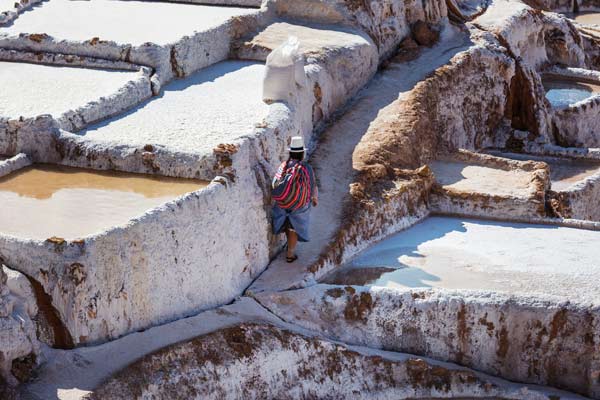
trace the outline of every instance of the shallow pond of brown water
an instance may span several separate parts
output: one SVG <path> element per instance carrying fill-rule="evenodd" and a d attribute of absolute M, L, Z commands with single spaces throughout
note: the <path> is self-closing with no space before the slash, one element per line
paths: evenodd
<path fill-rule="evenodd" d="M 195 191 L 207 186 L 208 182 L 116 172 L 109 172 L 50 165 L 35 165 L 15 172 L 0 179 L 0 232 L 17 237 L 35 239 L 46 239 L 53 236 L 69 239 L 74 239 L 101 232 L 113 226 L 124 224 L 147 211 L 184 194 Z"/>
<path fill-rule="evenodd" d="M 581 12 L 579 13 L 566 13 L 565 16 L 581 24 L 588 25 L 600 25 L 600 12 Z"/>

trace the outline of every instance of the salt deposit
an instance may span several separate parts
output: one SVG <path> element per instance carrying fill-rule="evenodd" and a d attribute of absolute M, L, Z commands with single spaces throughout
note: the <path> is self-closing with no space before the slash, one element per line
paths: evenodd
<path fill-rule="evenodd" d="M 71 0 L 54 0 L 44 3 L 23 14 L 10 26 L 0 29 L 0 33 L 16 34 L 23 33 L 45 33 L 58 39 L 66 39 L 76 41 L 85 41 L 97 37 L 103 40 L 114 41 L 122 44 L 141 45 L 147 42 L 158 44 L 167 44 L 176 42 L 184 36 L 216 27 L 233 17 L 254 13 L 258 10 L 244 8 L 224 7 L 157 2 L 106 0 L 75 1 Z M 160 23 L 160 29 L 156 28 Z"/>
<path fill-rule="evenodd" d="M 203 182 L 165 178 L 156 178 L 132 174 L 100 172 L 64 167 L 39 165 L 33 167 L 29 167 L 0 179 L 0 232 L 7 235 L 43 240 L 54 236 L 70 239 L 80 238 L 92 234 L 101 232 L 113 226 L 121 225 L 151 209 L 186 193 L 195 191 L 207 185 Z"/>
<path fill-rule="evenodd" d="M 454 289 L 472 289 L 497 291 L 510 293 L 554 295 L 575 301 L 599 301 L 600 291 L 596 283 L 600 277 L 600 248 L 597 244 L 600 239 L 600 232 L 561 227 L 464 220 L 445 217 L 432 217 L 408 230 L 395 235 L 370 248 L 350 262 L 346 268 L 359 268 L 381 267 L 396 268 L 394 272 L 385 272 L 376 279 L 371 279 L 370 285 L 389 287 L 436 287 Z"/>
<path fill-rule="evenodd" d="M 429 163 L 438 183 L 444 186 L 455 190 L 469 192 L 483 192 L 495 195 L 519 195 L 528 194 L 531 189 L 531 180 L 532 176 L 530 172 L 519 170 L 506 170 L 484 166 L 474 165 L 470 165 L 462 162 L 442 161 L 437 161 Z"/>
<path fill-rule="evenodd" d="M 44 114 L 50 114 L 55 117 L 59 117 L 62 113 L 85 105 L 102 97 L 106 97 L 115 93 L 127 83 L 137 77 L 137 72 L 77 68 L 39 65 L 22 63 L 0 62 L 0 86 L 2 90 L 0 94 L 0 116 L 4 117 L 17 118 L 21 116 L 28 118 Z"/>
<path fill-rule="evenodd" d="M 528 160 L 541 161 L 547 163 L 550 169 L 551 188 L 556 191 L 564 190 L 583 180 L 600 172 L 600 163 L 591 160 L 579 159 L 581 160 L 555 157 L 543 157 L 528 155 L 509 153 L 493 153 L 500 156 L 518 160 Z"/>
<path fill-rule="evenodd" d="M 261 122 L 267 114 L 268 107 L 262 100 L 262 82 L 264 66 L 258 63 L 235 61 L 226 61 L 207 68 L 188 78 L 176 81 L 164 88 L 164 92 L 129 112 L 95 126 L 81 133 L 87 143 L 95 143 L 128 145 L 142 147 L 149 143 L 167 148 L 172 151 L 200 153 L 210 153 L 218 144 L 227 142 L 250 133 L 255 125 Z"/>
<path fill-rule="evenodd" d="M 11 10 L 14 8 L 15 0 L 0 0 L 0 12 L 5 11 Z"/>

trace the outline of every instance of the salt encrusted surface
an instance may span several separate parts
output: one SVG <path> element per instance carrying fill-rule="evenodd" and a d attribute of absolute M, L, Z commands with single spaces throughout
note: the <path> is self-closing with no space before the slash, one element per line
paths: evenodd
<path fill-rule="evenodd" d="M 448 13 L 450 17 L 456 18 L 462 21 L 467 21 L 472 19 L 484 13 L 489 5 L 493 1 L 489 0 L 450 0 L 447 1 Z"/>
<path fill-rule="evenodd" d="M 207 31 L 220 25 L 233 17 L 257 12 L 256 10 L 241 8 L 208 6 L 162 2 L 103 0 L 77 1 L 63 0 L 52 0 L 41 4 L 33 10 L 22 15 L 11 25 L 0 29 L 0 34 L 17 35 L 21 33 L 44 33 L 59 39 L 75 41 L 86 41 L 96 37 L 104 40 L 137 46 L 149 42 L 162 45 L 175 43 L 183 37 L 201 31 Z M 162 28 L 158 30 L 156 25 L 159 20 Z"/>
<path fill-rule="evenodd" d="M 31 287 L 26 277 L 22 274 L 4 267 L 0 263 L 0 386 L 6 383 L 13 385 L 19 383 L 11 371 L 13 367 L 13 360 L 33 356 L 34 360 L 39 351 L 39 344 L 36 334 L 36 328 L 32 320 L 38 312 L 36 301 Z"/>
<path fill-rule="evenodd" d="M 595 94 L 586 99 L 566 107 L 556 108 L 552 108 L 552 119 L 554 126 L 555 135 L 562 145 L 570 147 L 598 148 L 600 145 L 600 128 L 598 122 L 598 118 L 600 115 L 600 95 Z M 564 68 L 555 67 L 544 70 L 544 76 L 564 78 L 574 81 L 581 80 L 589 83 L 600 84 L 600 72 L 581 68 Z"/>
<path fill-rule="evenodd" d="M 47 362 L 40 367 L 38 378 L 23 390 L 23 395 L 42 400 L 55 396 L 63 399 L 74 400 L 87 394 L 117 373 L 145 355 L 176 343 L 190 340 L 197 336 L 203 335 L 236 324 L 260 321 L 277 325 L 280 320 L 248 297 L 244 297 L 232 304 L 200 313 L 191 317 L 130 334 L 124 337 L 101 345 L 84 347 L 68 351 L 48 348 L 43 348 L 43 355 Z"/>
<path fill-rule="evenodd" d="M 0 0 L 0 11 L 7 11 L 13 9 L 15 2 L 14 0 Z"/>
<path fill-rule="evenodd" d="M 24 15 L 25 21 L 17 26 L 13 23 L 0 31 L 0 47 L 7 49 L 67 54 L 129 62 L 154 68 L 156 73 L 153 82 L 155 90 L 174 78 L 187 76 L 200 69 L 226 59 L 230 51 L 231 42 L 263 26 L 272 19 L 272 13 L 265 9 L 220 7 L 162 2 L 147 3 L 136 1 L 95 0 L 91 2 L 73 2 L 66 0 L 60 0 L 55 3 L 46 2 L 38 8 Z M 171 28 L 159 30 L 155 29 L 156 21 L 160 21 Z M 130 15 L 138 16 L 132 22 Z M 73 18 L 75 12 L 79 18 Z"/>
<path fill-rule="evenodd" d="M 368 392 L 368 397 L 374 399 L 425 398 L 449 396 L 467 396 L 473 398 L 496 396 L 518 399 L 548 399 L 565 395 L 538 388 L 511 384 L 468 370 L 426 359 L 341 344 L 271 325 L 250 323 L 232 326 L 159 351 L 136 362 L 131 369 L 123 371 L 110 380 L 92 395 L 91 399 L 121 399 L 180 396 L 190 398 L 229 399 L 246 398 L 329 398 L 333 399 L 360 398 Z M 176 371 L 165 375 L 163 370 L 174 367 Z M 226 350 L 218 353 L 217 348 Z"/>
<path fill-rule="evenodd" d="M 597 398 L 599 394 L 600 354 L 596 345 L 599 339 L 600 310 L 595 306 L 576 306 L 552 297 L 528 296 L 508 296 L 497 293 L 414 289 L 391 289 L 319 285 L 299 290 L 275 293 L 264 293 L 257 296 L 258 301 L 287 322 L 297 324 L 305 328 L 321 332 L 330 337 L 344 342 L 397 351 L 419 354 L 453 362 L 515 381 L 547 384 Z"/>
<path fill-rule="evenodd" d="M 31 159 L 25 154 L 21 153 L 5 160 L 0 160 L 0 177 L 3 177 L 15 171 L 25 167 L 31 164 Z"/>
<path fill-rule="evenodd" d="M 126 61 L 116 61 L 96 58 L 83 56 L 77 56 L 69 54 L 42 52 L 35 52 L 6 49 L 0 48 L 0 60 L 8 62 L 17 62 L 48 65 L 59 66 L 92 68 L 97 69 L 112 69 L 124 71 L 139 71 L 143 67 Z"/>
<path fill-rule="evenodd" d="M 547 63 L 559 63 L 572 67 L 581 67 L 585 65 L 585 55 L 578 35 L 565 18 L 556 14 L 548 13 L 542 13 L 518 1 L 506 0 L 495 0 L 483 15 L 475 19 L 473 23 L 488 31 L 497 35 L 509 46 L 514 55 L 519 56 L 530 66 L 535 68 L 543 66 Z"/>
<path fill-rule="evenodd" d="M 259 59 L 264 61 L 271 51 L 286 41 L 290 35 L 299 39 L 299 52 L 307 58 L 312 57 L 320 57 L 328 53 L 352 50 L 358 47 L 371 45 L 369 37 L 360 31 L 333 25 L 315 25 L 286 22 L 273 22 L 256 35 L 242 43 L 237 55 L 243 58 Z"/>
<path fill-rule="evenodd" d="M 361 2 L 342 0 L 279 0 L 273 3 L 278 14 L 286 17 L 304 19 L 316 22 L 350 25 L 356 26 L 365 32 L 372 38 L 378 49 L 380 56 L 391 55 L 396 49 L 399 42 L 409 36 L 411 25 L 418 21 L 422 21 L 434 25 L 442 24 L 447 18 L 447 9 L 446 2 L 438 0 L 423 2 L 407 2 L 400 0 L 385 0 L 377 2 Z"/>
<path fill-rule="evenodd" d="M 596 244 L 600 237 L 600 232 L 563 227 L 466 220 L 444 217 L 432 217 L 407 230 L 390 237 L 371 247 L 348 263 L 350 267 L 390 267 L 398 270 L 379 279 L 372 285 L 396 287 L 435 287 L 453 289 L 468 289 L 524 295 L 552 295 L 563 300 L 575 303 L 600 304 L 600 290 L 595 283 L 600 278 L 600 269 L 597 261 L 600 256 L 600 249 Z M 536 251 L 528 251 L 531 247 Z"/>
<path fill-rule="evenodd" d="M 16 119 L 20 117 L 30 118 L 45 114 L 49 114 L 58 119 L 66 112 L 86 106 L 94 107 L 91 102 L 101 103 L 104 98 L 112 97 L 110 103 L 104 106 L 113 109 L 108 115 L 121 111 L 151 95 L 149 77 L 140 72 L 91 69 L 38 65 L 24 63 L 0 62 L 0 85 L 2 89 L 0 96 L 0 116 Z M 119 91 L 123 91 L 122 97 L 126 98 L 120 108 L 115 105 L 115 96 Z M 87 116 L 86 120 L 91 122 L 95 119 L 91 116 Z"/>
<path fill-rule="evenodd" d="M 463 192 L 483 192 L 501 196 L 504 195 L 508 196 L 529 197 L 534 190 L 532 183 L 532 174 L 527 171 L 517 170 L 504 170 L 482 165 L 473 165 L 467 162 L 463 162 L 452 160 L 438 160 L 429 164 L 436 177 L 437 182 L 445 188 Z"/>
<path fill-rule="evenodd" d="M 0 26 L 7 25 L 13 21 L 22 13 L 44 0 L 0 0 Z"/>
<path fill-rule="evenodd" d="M 257 63 L 234 61 L 226 61 L 207 68 L 187 78 L 175 81 L 163 88 L 163 92 L 158 96 L 124 114 L 89 128 L 81 133 L 83 143 L 87 146 L 97 145 L 110 147 L 127 146 L 142 148 L 147 144 L 177 152 L 207 155 L 218 145 L 252 133 L 254 127 L 264 119 L 268 112 L 268 106 L 262 100 L 262 82 L 264 71 L 264 65 Z"/>
<path fill-rule="evenodd" d="M 571 218 L 594 221 L 600 221 L 600 211 L 597 200 L 600 196 L 600 172 L 597 172 L 592 175 L 564 189 L 550 192 L 549 198 L 560 216 L 566 218 Z"/>

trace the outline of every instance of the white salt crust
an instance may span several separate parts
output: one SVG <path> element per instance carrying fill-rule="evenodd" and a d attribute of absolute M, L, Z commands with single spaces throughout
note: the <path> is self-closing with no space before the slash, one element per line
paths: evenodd
<path fill-rule="evenodd" d="M 86 143 L 91 144 L 100 143 L 114 145 L 142 146 L 149 144 L 166 148 L 172 151 L 191 153 L 210 153 L 215 146 L 251 133 L 255 125 L 268 115 L 268 105 L 262 102 L 262 82 L 264 65 L 258 63 L 237 61 L 225 61 L 202 70 L 188 78 L 175 81 L 165 87 L 163 93 L 130 111 L 92 127 L 81 133 Z"/>
<path fill-rule="evenodd" d="M 0 62 L 0 86 L 2 90 L 0 94 L 0 116 L 15 119 L 21 117 L 30 118 L 45 114 L 49 114 L 57 118 L 67 111 L 76 109 L 102 97 L 107 97 L 117 92 L 130 81 L 137 79 L 139 73 L 128 71 L 103 70 L 29 64 L 25 63 Z"/>
<path fill-rule="evenodd" d="M 0 29 L 0 33 L 15 35 L 22 33 L 45 33 L 58 39 L 66 39 L 76 41 L 83 41 L 98 37 L 102 40 L 114 41 L 123 44 L 140 45 L 147 42 L 158 44 L 167 44 L 176 42 L 184 36 L 217 27 L 233 17 L 255 13 L 255 9 L 155 2 L 108 0 L 75 1 L 69 0 L 52 0 L 41 4 L 30 11 L 24 13 L 10 26 Z M 157 24 L 161 24 L 159 30 Z"/>

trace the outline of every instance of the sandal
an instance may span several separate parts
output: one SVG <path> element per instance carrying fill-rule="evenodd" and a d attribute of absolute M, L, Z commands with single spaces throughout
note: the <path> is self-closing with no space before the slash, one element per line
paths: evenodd
<path fill-rule="evenodd" d="M 295 255 L 291 257 L 286 256 L 286 261 L 289 263 L 291 263 L 297 260 L 299 256 Z"/>

